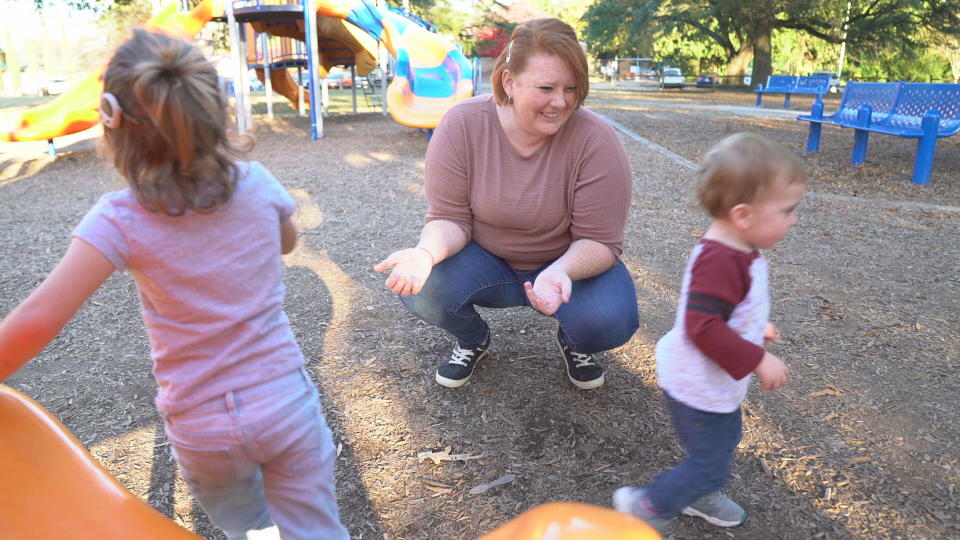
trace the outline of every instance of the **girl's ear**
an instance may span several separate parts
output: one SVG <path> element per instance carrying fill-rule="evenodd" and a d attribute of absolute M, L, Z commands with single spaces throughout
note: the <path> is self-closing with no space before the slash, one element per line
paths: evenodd
<path fill-rule="evenodd" d="M 753 212 L 751 205 L 747 203 L 742 203 L 735 206 L 729 210 L 729 220 L 739 229 L 746 229 L 751 225 Z"/>

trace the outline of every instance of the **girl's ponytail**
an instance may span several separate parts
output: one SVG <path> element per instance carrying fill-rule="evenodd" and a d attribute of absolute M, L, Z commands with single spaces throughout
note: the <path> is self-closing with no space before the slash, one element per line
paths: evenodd
<path fill-rule="evenodd" d="M 228 136 L 226 129 L 228 120 L 226 99 L 222 94 L 215 69 L 194 46 L 168 37 L 136 29 L 133 37 L 117 50 L 104 75 L 104 90 L 115 95 L 122 107 L 125 118 L 134 121 L 121 123 L 119 129 L 105 129 L 105 144 L 119 172 L 124 176 L 142 204 L 151 211 L 161 211 L 173 217 L 189 211 L 211 212 L 230 200 L 236 183 L 236 171 L 232 160 L 244 154 L 252 145 L 249 139 L 241 142 Z"/>

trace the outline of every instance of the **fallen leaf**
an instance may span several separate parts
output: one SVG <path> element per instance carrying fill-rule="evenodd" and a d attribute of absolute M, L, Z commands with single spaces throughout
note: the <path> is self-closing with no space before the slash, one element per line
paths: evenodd
<path fill-rule="evenodd" d="M 443 451 L 437 452 L 433 452 L 427 451 L 418 453 L 418 462 L 421 463 L 427 459 L 431 459 L 435 464 L 439 464 L 443 461 L 465 461 L 477 459 L 483 457 L 483 454 L 478 455 L 462 454 L 450 454 L 452 447 L 448 446 Z"/>
<path fill-rule="evenodd" d="M 478 485 L 469 490 L 469 494 L 474 495 L 482 493 L 494 487 L 506 484 L 515 480 L 516 476 L 512 474 L 508 473 L 490 482 Z"/>
<path fill-rule="evenodd" d="M 834 396 L 841 397 L 845 395 L 844 393 L 837 390 L 830 388 L 832 389 L 827 389 L 811 393 L 808 397 L 820 397 L 829 395 L 830 396 Z"/>

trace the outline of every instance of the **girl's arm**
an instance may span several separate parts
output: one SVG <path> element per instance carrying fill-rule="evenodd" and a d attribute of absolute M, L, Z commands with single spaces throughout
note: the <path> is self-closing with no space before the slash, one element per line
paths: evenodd
<path fill-rule="evenodd" d="M 0 323 L 0 381 L 5 380 L 46 347 L 56 336 L 82 305 L 114 271 L 114 266 L 101 252 L 79 238 L 73 238 L 63 258 L 37 289 Z"/>
<path fill-rule="evenodd" d="M 291 252 L 296 247 L 298 231 L 291 218 L 281 224 L 280 232 L 281 236 L 281 254 L 285 255 Z"/>

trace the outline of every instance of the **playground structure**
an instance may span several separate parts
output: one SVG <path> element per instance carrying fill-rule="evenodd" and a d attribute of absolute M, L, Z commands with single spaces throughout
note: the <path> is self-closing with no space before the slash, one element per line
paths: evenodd
<path fill-rule="evenodd" d="M 248 45 L 247 33 L 254 48 L 259 39 L 264 56 L 253 67 L 262 71 L 270 100 L 274 89 L 298 105 L 302 98 L 310 107 L 312 140 L 324 136 L 318 96 L 321 81 L 333 65 L 345 65 L 364 76 L 377 65 L 376 54 L 381 44 L 395 60 L 395 74 L 389 86 L 383 84 L 386 109 L 394 120 L 410 127 L 432 129 L 453 104 L 473 95 L 479 78 L 474 66 L 453 43 L 425 28 L 416 17 L 378 7 L 369 0 L 239 1 L 205 0 L 189 11 L 178 10 L 179 1 L 172 1 L 143 25 L 146 30 L 188 40 L 210 21 L 226 21 L 230 32 L 234 61 L 237 118 L 241 132 L 249 126 L 249 87 L 243 83 L 249 65 L 243 53 Z M 98 104 L 102 86 L 102 67 L 91 73 L 55 99 L 26 112 L 12 129 L 0 136 L 6 142 L 46 140 L 54 154 L 53 138 L 87 130 L 99 123 Z M 302 92 L 289 74 L 290 68 L 307 69 L 310 76 L 308 91 Z M 270 41 L 279 43 L 282 54 L 271 54 Z M 295 45 L 281 43 L 273 37 L 303 42 Z M 381 55 L 380 64 L 385 69 L 385 58 Z"/>
<path fill-rule="evenodd" d="M 162 515 L 122 486 L 55 417 L 31 398 L 0 383 L 0 425 L 4 426 L 5 434 L 0 439 L 0 507 L 4 508 L 0 522 L 4 538 L 70 538 L 76 540 L 96 540 L 130 538 L 149 540 L 188 540 L 201 538 Z M 533 508 L 484 536 L 480 540 L 535 540 L 549 538 L 559 540 L 654 540 L 661 537 L 651 527 L 639 519 L 607 509 L 576 503 L 548 503 Z"/>

